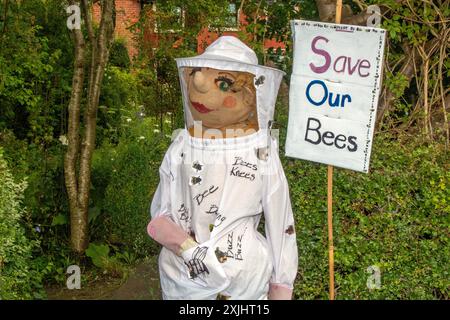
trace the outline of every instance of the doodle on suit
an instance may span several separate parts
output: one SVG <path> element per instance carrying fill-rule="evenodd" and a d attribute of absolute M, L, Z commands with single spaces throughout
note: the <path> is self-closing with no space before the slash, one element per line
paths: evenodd
<path fill-rule="evenodd" d="M 200 274 L 205 273 L 209 274 L 209 271 L 203 261 L 206 256 L 206 255 L 208 248 L 206 247 L 197 247 L 194 251 L 191 260 L 185 263 L 187 266 L 189 270 L 190 278 L 194 279 L 200 275 Z"/>

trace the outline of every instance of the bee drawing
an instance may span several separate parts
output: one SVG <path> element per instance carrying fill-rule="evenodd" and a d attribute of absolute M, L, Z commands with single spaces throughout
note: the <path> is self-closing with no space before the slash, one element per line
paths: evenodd
<path fill-rule="evenodd" d="M 200 185 L 202 181 L 202 180 L 201 176 L 191 176 L 189 183 L 190 186 L 196 185 Z"/>
<path fill-rule="evenodd" d="M 258 86 L 263 84 L 265 80 L 265 77 L 261 75 L 261 76 L 257 78 L 255 82 L 255 86 Z"/>
<path fill-rule="evenodd" d="M 206 247 L 197 247 L 194 251 L 192 257 L 192 259 L 185 263 L 187 266 L 189 270 L 189 274 L 191 279 L 194 279 L 201 274 L 207 272 L 205 273 L 209 274 L 209 271 L 203 261 L 206 256 L 206 255 L 208 248 Z"/>
<path fill-rule="evenodd" d="M 192 168 L 197 172 L 198 172 L 202 171 L 203 167 L 203 164 L 198 161 L 194 161 L 192 165 Z"/>
<path fill-rule="evenodd" d="M 227 261 L 227 254 L 226 252 L 222 252 L 219 248 L 218 246 L 215 251 L 216 256 L 218 260 L 221 263 L 225 263 L 223 262 Z"/>
<path fill-rule="evenodd" d="M 221 293 L 219 293 L 216 298 L 216 300 L 230 300 L 231 296 L 228 296 Z"/>
<path fill-rule="evenodd" d="M 286 228 L 285 233 L 288 233 L 286 234 L 290 235 L 294 233 L 294 229 L 293 225 L 289 225 L 287 229 Z"/>
<path fill-rule="evenodd" d="M 269 156 L 269 148 L 265 147 L 260 147 L 262 148 L 255 149 L 256 154 L 258 159 L 260 160 L 267 161 L 267 160 Z"/>

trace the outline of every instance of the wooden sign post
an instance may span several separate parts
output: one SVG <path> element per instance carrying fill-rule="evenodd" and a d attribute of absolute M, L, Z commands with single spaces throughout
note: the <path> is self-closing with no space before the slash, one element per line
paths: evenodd
<path fill-rule="evenodd" d="M 329 256 L 329 299 L 334 301 L 334 256 L 333 233 L 333 222 L 332 199 L 333 177 L 333 166 L 328 164 L 327 171 L 327 179 L 328 179 L 327 183 L 328 187 L 327 194 L 328 221 L 328 234 Z M 337 0 L 336 7 L 336 14 L 335 21 L 338 25 L 341 22 L 342 0 Z"/>
<path fill-rule="evenodd" d="M 334 248 L 333 241 L 332 210 L 332 198 L 333 176 L 333 166 L 328 164 L 328 189 L 327 196 L 328 218 L 328 234 L 329 256 L 329 296 L 330 300 L 334 300 Z"/>

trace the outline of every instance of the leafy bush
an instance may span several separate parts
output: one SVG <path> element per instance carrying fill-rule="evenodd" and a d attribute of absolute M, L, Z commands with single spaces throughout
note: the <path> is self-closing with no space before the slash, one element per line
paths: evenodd
<path fill-rule="evenodd" d="M 65 273 L 67 266 L 73 264 L 75 257 L 71 255 L 68 243 L 69 227 L 68 220 L 68 212 L 63 175 L 63 148 L 61 144 L 51 146 L 47 148 L 28 143 L 24 140 L 16 139 L 12 132 L 7 130 L 0 133 L 0 144 L 4 151 L 3 157 L 16 180 L 22 180 L 26 178 L 27 184 L 22 202 L 27 211 L 25 227 L 27 237 L 38 242 L 39 246 L 34 247 L 33 253 L 32 268 L 39 270 L 39 277 L 46 281 L 63 283 L 67 277 Z"/>
<path fill-rule="evenodd" d="M 13 175 L 19 179 L 27 178 L 27 187 L 24 191 L 24 197 L 23 202 L 27 209 L 34 226 L 39 226 L 41 232 L 35 235 L 41 237 L 41 246 L 45 248 L 51 245 L 45 240 L 51 240 L 56 242 L 60 246 L 60 241 L 67 236 L 68 232 L 67 225 L 63 228 L 53 228 L 59 223 L 54 223 L 63 216 L 66 221 L 68 217 L 68 210 L 63 177 L 63 148 L 61 144 L 56 145 L 46 148 L 36 145 L 27 143 L 27 141 L 16 139 L 12 132 L 8 131 L 4 131 L 0 133 L 0 145 L 5 149 L 4 158 L 7 162 Z"/>
<path fill-rule="evenodd" d="M 127 267 L 134 264 L 136 260 L 136 255 L 131 252 L 127 251 L 120 252 L 116 246 L 111 246 L 115 251 L 111 254 L 110 246 L 105 244 L 100 244 L 90 243 L 86 251 L 86 256 L 90 257 L 94 265 L 100 269 L 104 270 L 104 273 L 108 273 L 115 277 L 122 277 L 127 274 L 129 270 Z"/>
<path fill-rule="evenodd" d="M 12 1 L 0 3 L 0 10 L 4 13 L 0 26 L 3 31 L 0 47 L 0 114 L 0 129 L 8 128 L 14 131 L 15 136 L 21 139 L 26 138 L 36 144 L 47 144 L 60 135 L 60 131 L 64 126 L 64 118 L 62 114 L 66 108 L 67 101 L 70 96 L 71 80 L 73 67 L 73 46 L 66 25 L 65 7 L 61 1 L 31 0 L 22 2 Z"/>
<path fill-rule="evenodd" d="M 129 132 L 125 134 L 117 146 L 106 144 L 95 151 L 93 159 L 93 166 L 94 204 L 100 210 L 99 225 L 92 227 L 95 232 L 91 234 L 91 240 L 102 240 L 106 239 L 111 243 L 126 246 L 141 256 L 156 252 L 156 244 L 149 237 L 146 232 L 146 226 L 149 221 L 149 205 L 159 180 L 158 170 L 162 156 L 170 143 L 170 136 L 162 135 L 157 127 L 159 127 L 155 120 L 151 118 L 146 118 L 142 120 L 134 119 L 126 125 L 130 126 Z"/>
<path fill-rule="evenodd" d="M 6 162 L 3 158 L 3 149 L 0 147 L 0 299 L 18 299 L 41 298 L 43 297 L 41 281 L 43 277 L 30 266 L 32 259 L 32 250 L 38 246 L 38 241 L 29 241 L 25 235 L 25 231 L 22 225 L 25 214 L 24 208 L 22 202 L 25 189 L 27 185 L 26 181 L 15 182 L 13 177 L 7 166 Z"/>
<path fill-rule="evenodd" d="M 136 104 L 139 99 L 138 94 L 138 83 L 135 75 L 127 71 L 115 66 L 108 65 L 103 79 L 102 90 L 99 103 L 99 110 L 97 124 L 97 138 L 96 136 L 97 145 L 101 145 L 105 142 L 117 143 L 122 132 L 124 120 L 135 116 L 139 111 L 139 106 Z"/>
<path fill-rule="evenodd" d="M 129 68 L 131 63 L 127 48 L 125 44 L 125 41 L 121 39 L 116 39 L 113 43 L 111 49 L 110 48 L 109 62 L 110 66 L 114 66 L 127 69 Z"/>

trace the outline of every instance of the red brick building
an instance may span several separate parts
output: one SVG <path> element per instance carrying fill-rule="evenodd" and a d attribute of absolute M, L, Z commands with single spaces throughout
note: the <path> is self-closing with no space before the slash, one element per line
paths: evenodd
<path fill-rule="evenodd" d="M 129 28 L 138 21 L 144 5 L 151 5 L 153 10 L 157 10 L 156 1 L 144 0 L 115 0 L 116 8 L 116 22 L 115 37 L 125 40 L 128 51 L 131 57 L 136 55 L 138 51 L 133 35 Z M 239 9 L 236 4 L 230 1 L 228 12 L 230 16 L 226 17 L 227 26 L 222 29 L 224 35 L 235 35 L 244 28 L 247 23 L 245 15 Z M 218 34 L 206 27 L 197 35 L 197 49 L 198 53 L 203 52 L 204 48 L 218 37 Z M 158 36 L 158 32 L 156 28 L 151 28 L 151 30 L 146 30 L 145 38 L 157 45 Z M 265 42 L 265 48 L 276 48 L 281 47 L 283 50 L 285 47 L 284 43 L 274 41 L 276 40 L 267 39 Z M 181 8 L 177 8 L 173 15 L 184 24 L 185 14 Z M 98 22 L 100 19 L 100 9 L 98 5 L 94 5 L 93 10 L 93 19 Z M 176 33 L 176 29 L 169 32 Z"/>
<path fill-rule="evenodd" d="M 116 8 L 116 21 L 115 36 L 125 40 L 130 56 L 135 56 L 137 53 L 137 49 L 134 42 L 131 31 L 128 28 L 134 24 L 139 20 L 140 13 L 142 9 L 142 1 L 138 0 L 115 0 Z M 99 23 L 101 14 L 99 5 L 93 5 L 93 20 Z"/>

